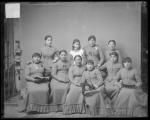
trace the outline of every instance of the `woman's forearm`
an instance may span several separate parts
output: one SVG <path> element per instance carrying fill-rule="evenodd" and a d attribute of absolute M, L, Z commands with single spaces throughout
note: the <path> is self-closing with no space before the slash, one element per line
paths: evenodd
<path fill-rule="evenodd" d="M 29 81 L 34 82 L 36 80 L 32 77 L 28 76 L 26 76 L 26 81 Z"/>

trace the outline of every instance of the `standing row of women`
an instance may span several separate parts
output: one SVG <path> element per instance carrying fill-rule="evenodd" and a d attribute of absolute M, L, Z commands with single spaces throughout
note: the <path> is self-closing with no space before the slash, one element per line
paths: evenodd
<path fill-rule="evenodd" d="M 103 116 L 108 115 L 107 108 L 111 108 L 116 115 L 137 116 L 142 116 L 146 115 L 147 95 L 142 91 L 140 87 L 142 82 L 136 70 L 137 69 L 132 68 L 132 61 L 130 57 L 127 57 L 122 61 L 120 53 L 116 48 L 116 41 L 111 39 L 108 43 L 108 49 L 103 55 L 102 49 L 96 43 L 96 37 L 93 35 L 88 38 L 88 45 L 81 49 L 80 41 L 77 39 L 73 40 L 72 49 L 68 54 L 66 50 L 58 50 L 52 46 L 52 36 L 49 35 L 45 37 L 45 45 L 41 52 L 42 53 L 34 53 L 32 56 L 32 61 L 28 62 L 28 64 L 25 73 L 27 84 L 27 94 L 24 99 L 24 103 L 22 107 L 26 112 L 40 112 L 44 113 L 51 112 L 63 112 L 63 114 L 83 113 Z"/>

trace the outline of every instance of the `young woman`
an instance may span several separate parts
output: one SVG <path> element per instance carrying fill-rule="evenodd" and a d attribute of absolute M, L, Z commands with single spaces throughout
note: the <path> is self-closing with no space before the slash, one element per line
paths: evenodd
<path fill-rule="evenodd" d="M 83 103 L 82 99 L 83 101 L 82 89 L 81 84 L 82 80 L 81 82 L 82 75 L 85 69 L 85 68 L 82 64 L 82 57 L 80 55 L 76 55 L 74 58 L 75 64 L 70 67 L 69 72 L 69 78 L 71 83 L 70 88 L 70 90 L 67 95 L 63 111 L 64 114 L 82 113 L 83 113 L 84 108 L 83 107 Z"/>
<path fill-rule="evenodd" d="M 106 69 L 108 74 L 105 80 L 105 90 L 107 105 L 106 107 L 114 107 L 110 105 L 113 105 L 114 100 L 115 101 L 120 89 L 120 85 L 115 83 L 118 82 L 114 80 L 115 77 L 117 73 L 122 67 L 122 66 L 118 61 L 118 56 L 117 52 L 114 52 L 110 53 L 110 58 L 105 64 L 100 67 L 100 70 Z"/>
<path fill-rule="evenodd" d="M 89 113 L 93 115 L 106 115 L 105 105 L 103 97 L 101 91 L 103 91 L 104 88 L 103 83 L 104 85 L 103 79 L 99 70 L 97 69 L 95 69 L 94 65 L 94 61 L 90 60 L 88 60 L 86 65 L 87 71 L 84 71 L 82 77 L 82 83 L 84 98 L 86 106 L 86 113 Z"/>
<path fill-rule="evenodd" d="M 69 53 L 70 55 L 70 59 L 72 64 L 75 64 L 74 58 L 76 55 L 80 55 L 82 58 L 82 63 L 84 66 L 85 62 L 85 58 L 83 53 L 83 49 L 81 47 L 80 40 L 76 39 L 75 39 L 72 44 L 72 49 Z"/>
<path fill-rule="evenodd" d="M 70 65 L 70 63 L 67 59 L 67 51 L 65 50 L 61 50 L 59 53 L 59 57 L 60 57 L 59 61 L 57 61 L 54 65 L 52 69 L 52 78 L 50 86 L 51 86 L 51 92 L 50 99 L 51 111 L 62 111 L 62 108 L 66 98 L 66 94 L 69 84 L 69 80 L 68 73 Z"/>
<path fill-rule="evenodd" d="M 121 63 L 122 63 L 122 59 L 120 53 L 120 51 L 116 49 L 116 41 L 114 40 L 109 40 L 108 43 L 108 48 L 105 52 L 105 61 L 107 62 L 110 58 L 110 53 L 115 52 L 117 52 L 118 56 L 118 62 Z"/>
<path fill-rule="evenodd" d="M 103 64 L 104 60 L 104 56 L 101 49 L 96 43 L 96 37 L 93 35 L 91 35 L 88 39 L 89 46 L 88 44 L 87 46 L 83 48 L 84 50 L 84 55 L 87 61 L 88 60 L 93 60 L 94 61 L 94 65 L 95 67 L 100 66 Z"/>
<path fill-rule="evenodd" d="M 25 99 L 26 99 L 24 105 L 24 110 L 27 112 L 40 112 L 42 113 L 49 112 L 48 109 L 48 100 L 49 90 L 48 85 L 49 81 L 49 77 L 44 77 L 44 68 L 42 62 L 40 61 L 41 57 L 42 56 L 38 53 L 34 53 L 32 56 L 32 62 L 28 63 L 28 64 L 25 70 L 25 78 L 27 82 L 27 95 Z"/>
<path fill-rule="evenodd" d="M 146 116 L 147 112 L 146 114 L 147 101 L 147 97 L 146 93 L 144 93 L 140 87 L 142 83 L 142 82 L 136 69 L 132 67 L 132 61 L 130 57 L 128 57 L 123 60 L 123 68 L 117 73 L 116 80 L 120 80 L 122 87 L 118 96 L 115 102 L 114 108 L 116 109 L 116 115 L 122 115 L 134 117 L 139 117 Z"/>
<path fill-rule="evenodd" d="M 44 64 L 45 70 L 46 70 L 45 73 L 46 76 L 50 76 L 53 64 L 54 63 L 58 60 L 58 50 L 52 46 L 52 44 L 53 40 L 51 35 L 46 35 L 45 38 L 45 44 L 41 51 L 42 59 L 42 60 Z"/>

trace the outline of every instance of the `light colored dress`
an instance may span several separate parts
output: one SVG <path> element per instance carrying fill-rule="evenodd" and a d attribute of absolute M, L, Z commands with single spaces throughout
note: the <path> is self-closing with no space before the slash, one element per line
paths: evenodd
<path fill-rule="evenodd" d="M 64 114 L 82 113 L 84 112 L 83 97 L 82 93 L 82 89 L 81 85 L 80 85 L 82 81 L 81 82 L 82 75 L 85 69 L 85 67 L 81 66 L 82 67 L 75 66 L 77 65 L 72 65 L 69 70 L 69 78 L 71 83 L 69 92 L 68 92 L 65 103 L 63 111 Z"/>
<path fill-rule="evenodd" d="M 55 57 L 56 54 L 57 56 L 58 50 L 56 48 L 47 46 L 44 46 L 41 50 L 42 59 L 41 59 L 44 64 L 44 68 L 46 69 L 45 72 L 45 76 L 49 76 L 51 73 L 52 67 L 53 65 L 53 61 Z"/>
<path fill-rule="evenodd" d="M 103 64 L 104 60 L 104 56 L 101 49 L 98 45 L 96 45 L 92 47 L 89 45 L 87 45 L 87 46 L 83 48 L 84 52 L 84 57 L 85 55 L 86 60 L 93 60 L 94 62 L 94 66 L 96 67 L 99 63 L 102 64 Z"/>
<path fill-rule="evenodd" d="M 55 111 L 55 112 L 64 110 L 63 109 L 63 105 L 65 102 L 66 96 L 68 91 L 69 83 L 68 70 L 69 72 L 70 63 L 69 61 L 63 62 L 60 60 L 58 61 L 54 64 L 54 65 L 52 69 L 52 75 L 56 77 L 57 78 L 54 78 L 52 79 L 50 84 L 51 88 L 50 103 L 50 104 L 52 107 L 51 106 L 51 111 Z M 55 79 L 59 79 L 61 81 L 59 81 Z M 64 83 L 65 82 L 67 83 Z"/>
<path fill-rule="evenodd" d="M 121 63 L 122 63 L 122 58 L 119 50 L 117 50 L 117 49 L 112 51 L 112 50 L 107 49 L 105 52 L 105 60 L 106 62 L 109 61 L 110 57 L 110 53 L 114 52 L 118 53 L 118 62 Z"/>
<path fill-rule="evenodd" d="M 42 81 L 38 83 L 31 82 L 27 81 L 27 96 L 25 98 L 25 103 L 24 107 L 26 107 L 26 112 L 32 112 L 30 111 L 45 113 L 45 112 L 49 112 L 48 109 L 49 108 L 48 103 L 49 88 L 48 85 L 49 81 Z M 44 72 L 44 68 L 42 63 L 40 61 L 40 63 L 35 65 L 33 62 L 32 62 L 28 64 L 25 70 L 25 76 L 29 76 L 34 78 L 38 76 L 43 77 Z"/>
<path fill-rule="evenodd" d="M 106 113 L 105 104 L 103 97 L 103 92 L 102 94 L 104 87 L 103 83 L 103 79 L 101 75 L 101 74 L 98 69 L 95 69 L 91 71 L 84 71 L 82 78 L 82 83 L 84 83 L 85 89 L 84 95 L 84 99 L 86 106 L 86 111 L 85 113 L 93 115 L 100 115 L 104 116 L 108 113 Z M 94 86 L 96 87 L 93 87 Z"/>
<path fill-rule="evenodd" d="M 132 68 L 129 70 L 123 68 L 117 73 L 116 80 L 121 80 L 122 82 L 122 87 L 118 96 L 115 102 L 115 103 L 114 107 L 116 111 L 115 114 L 118 116 L 123 116 L 138 117 L 142 117 L 147 115 L 147 110 L 146 108 L 148 104 L 147 103 L 147 94 L 142 91 L 142 89 L 138 88 L 135 87 L 135 84 L 141 84 L 141 80 L 138 74 L 136 69 Z"/>
<path fill-rule="evenodd" d="M 75 51 L 76 50 L 72 50 L 68 53 L 70 54 L 70 59 L 72 64 L 75 64 L 74 58 L 76 55 L 80 55 L 82 58 L 82 63 L 84 66 L 85 62 L 85 58 L 83 49 L 82 49 Z"/>
<path fill-rule="evenodd" d="M 109 61 L 105 63 L 105 64 L 100 67 L 100 69 L 106 69 L 108 74 L 105 80 L 104 79 L 105 83 L 105 87 L 106 99 L 107 101 L 107 97 L 111 100 L 110 103 L 112 106 L 113 108 L 113 103 L 116 99 L 120 90 L 120 89 L 121 88 L 113 83 L 117 82 L 115 79 L 116 76 L 118 71 L 122 68 L 122 65 L 119 63 L 112 63 L 109 59 Z"/>

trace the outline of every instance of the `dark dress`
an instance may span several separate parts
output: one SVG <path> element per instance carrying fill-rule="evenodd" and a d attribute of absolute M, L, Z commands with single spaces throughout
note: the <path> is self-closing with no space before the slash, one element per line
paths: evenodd
<path fill-rule="evenodd" d="M 60 60 L 58 61 L 54 64 L 54 65 L 52 69 L 52 73 L 53 79 L 52 79 L 50 84 L 51 88 L 50 103 L 51 107 L 51 111 L 56 111 L 54 112 L 61 111 L 63 110 L 63 106 L 65 102 L 66 97 L 68 90 L 69 84 L 70 86 L 69 82 L 68 71 L 69 71 L 70 63 L 69 61 L 63 62 Z"/>
<path fill-rule="evenodd" d="M 135 87 L 135 84 L 141 84 L 141 80 L 138 74 L 136 69 L 132 68 L 129 70 L 123 68 L 117 73 L 116 80 L 120 80 L 122 84 L 122 87 L 118 96 L 115 102 L 115 103 L 114 107 L 116 111 L 115 114 L 118 116 L 127 116 L 138 117 L 142 117 L 147 115 L 146 109 L 147 105 L 147 94 L 143 92 L 141 88 L 139 88 Z"/>
<path fill-rule="evenodd" d="M 81 85 L 80 85 L 82 81 L 81 82 L 82 75 L 85 69 L 86 68 L 82 66 L 80 67 L 79 67 L 75 65 L 74 65 L 70 67 L 69 72 L 69 78 L 71 83 L 69 92 L 68 92 L 65 103 L 63 111 L 64 114 L 82 113 L 83 113 L 84 110 L 83 101 L 82 89 Z"/>
<path fill-rule="evenodd" d="M 117 73 L 122 67 L 123 66 L 119 63 L 112 63 L 109 59 L 109 61 L 105 63 L 105 64 L 100 67 L 100 69 L 106 69 L 108 74 L 105 80 L 104 79 L 105 83 L 105 91 L 104 91 L 106 95 L 106 102 L 108 99 L 109 103 L 108 104 L 112 105 L 113 108 L 113 104 L 117 97 L 120 90 L 120 87 L 113 83 L 118 82 L 114 79 Z"/>
<path fill-rule="evenodd" d="M 24 103 L 23 101 L 22 105 L 26 111 L 27 112 L 36 112 L 45 113 L 49 112 L 48 97 L 49 93 L 49 89 L 48 85 L 49 81 L 42 79 L 40 82 L 36 83 L 31 81 L 27 81 L 27 90 L 26 94 L 24 98 Z M 40 62 L 39 64 L 35 64 L 32 62 L 28 64 L 25 70 L 25 76 L 29 76 L 33 78 L 38 77 L 43 77 L 44 72 L 44 68 L 42 63 Z"/>
<path fill-rule="evenodd" d="M 86 113 L 89 114 L 94 115 L 98 115 L 105 116 L 106 114 L 105 104 L 102 91 L 103 91 L 104 87 L 103 82 L 104 84 L 103 79 L 100 72 L 98 71 L 100 70 L 95 69 L 91 71 L 84 71 L 82 78 L 82 83 L 84 83 L 84 89 L 85 87 L 84 95 L 84 99 L 86 106 Z"/>
<path fill-rule="evenodd" d="M 101 49 L 98 45 L 96 45 L 92 47 L 89 45 L 87 45 L 87 46 L 83 48 L 84 52 L 84 57 L 85 55 L 86 60 L 93 60 L 94 61 L 94 65 L 95 67 L 99 64 L 101 64 L 102 65 L 104 61 L 104 56 Z"/>
<path fill-rule="evenodd" d="M 45 46 L 41 49 L 42 61 L 44 64 L 45 72 L 45 76 L 50 76 L 53 64 L 53 59 L 54 61 L 56 54 L 57 56 L 58 50 L 56 48 L 47 46 Z"/>

